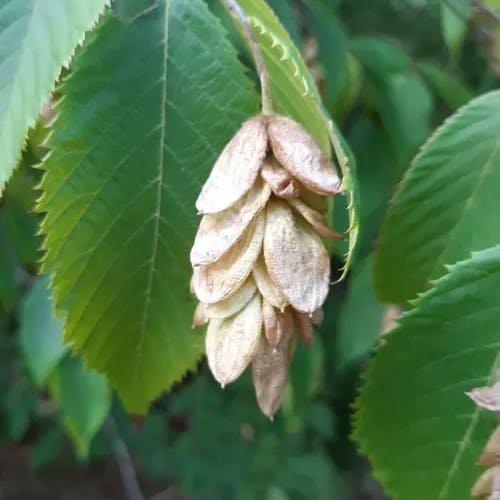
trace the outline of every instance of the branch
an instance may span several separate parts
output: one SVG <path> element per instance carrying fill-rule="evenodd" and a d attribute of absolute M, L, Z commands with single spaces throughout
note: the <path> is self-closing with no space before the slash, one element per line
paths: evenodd
<path fill-rule="evenodd" d="M 119 469 L 126 495 L 129 500 L 145 500 L 140 488 L 133 462 L 127 447 L 120 435 L 115 421 L 110 415 L 105 424 L 104 429 L 110 443 L 113 455 Z"/>
<path fill-rule="evenodd" d="M 261 49 L 256 39 L 255 34 L 244 11 L 239 4 L 237 0 L 221 0 L 221 2 L 241 28 L 244 36 L 248 43 L 254 60 L 260 81 L 262 100 L 262 110 L 263 114 L 272 114 L 272 102 L 270 94 L 270 85 L 269 76 L 264 61 Z"/>

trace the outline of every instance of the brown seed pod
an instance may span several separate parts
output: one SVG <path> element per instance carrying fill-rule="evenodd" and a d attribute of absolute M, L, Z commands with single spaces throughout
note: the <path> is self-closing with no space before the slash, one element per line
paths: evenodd
<path fill-rule="evenodd" d="M 469 392 L 466 393 L 474 402 L 479 407 L 490 411 L 499 412 L 500 410 L 500 382 L 497 382 L 494 386 L 490 387 L 482 387 L 473 389 Z"/>
<path fill-rule="evenodd" d="M 288 117 L 276 115 L 269 119 L 268 131 L 271 147 L 275 157 L 281 165 L 308 188 L 320 194 L 326 195 L 339 193 L 341 182 L 333 164 L 308 132 L 300 125 Z"/>
<path fill-rule="evenodd" d="M 288 300 L 278 288 L 272 280 L 268 273 L 263 255 L 260 255 L 256 261 L 253 270 L 253 275 L 258 288 L 264 299 L 274 307 L 281 311 L 285 309 L 288 304 Z"/>
<path fill-rule="evenodd" d="M 312 324 L 310 318 L 306 314 L 302 313 L 295 312 L 295 322 L 296 330 L 300 338 L 305 345 L 309 347 L 313 344 L 314 332 Z"/>
<path fill-rule="evenodd" d="M 235 204 L 240 198 L 248 192 L 255 181 L 259 172 L 262 162 L 266 155 L 268 142 L 265 117 L 259 116 L 245 122 L 230 142 L 226 146 L 216 162 L 209 177 L 204 185 L 196 203 L 197 210 L 203 214 L 212 214 L 220 212 Z"/>
<path fill-rule="evenodd" d="M 250 276 L 239 288 L 235 293 L 223 301 L 206 306 L 206 316 L 210 319 L 223 319 L 231 316 L 239 312 L 252 298 L 257 290 L 254 279 Z"/>
<path fill-rule="evenodd" d="M 326 238 L 334 240 L 342 239 L 343 237 L 328 227 L 324 220 L 323 216 L 299 199 L 290 199 L 289 202 L 292 207 L 314 228 L 317 233 Z"/>
<path fill-rule="evenodd" d="M 268 302 L 264 298 L 263 303 L 263 317 L 264 333 L 267 341 L 271 347 L 277 347 L 285 336 L 291 336 L 294 327 L 292 314 L 290 308 L 285 309 L 283 313 L 276 309 Z"/>
<path fill-rule="evenodd" d="M 258 404 L 262 412 L 271 419 L 279 407 L 286 384 L 288 373 L 288 351 L 289 337 L 284 337 L 276 348 L 269 345 L 264 336 L 261 336 L 257 352 L 252 362 L 252 377 Z"/>
<path fill-rule="evenodd" d="M 313 325 L 317 326 L 321 325 L 324 319 L 324 313 L 323 308 L 320 308 L 315 311 L 314 311 L 310 317 L 311 321 Z"/>
<path fill-rule="evenodd" d="M 297 180 L 292 177 L 271 155 L 265 159 L 262 165 L 261 176 L 270 187 L 275 195 L 280 198 L 286 199 L 290 199 L 299 197 L 301 192 L 300 189 L 300 185 Z"/>
<path fill-rule="evenodd" d="M 471 496 L 478 497 L 500 492 L 500 483 L 500 467 L 492 467 L 484 472 L 479 478 L 474 485 L 471 490 Z"/>
<path fill-rule="evenodd" d="M 489 439 L 481 455 L 479 460 L 479 464 L 485 466 L 490 467 L 500 465 L 500 426 L 498 426 L 492 435 Z"/>
<path fill-rule="evenodd" d="M 207 316 L 206 308 L 204 304 L 200 302 L 199 301 L 196 308 L 193 316 L 192 327 L 194 328 L 198 327 L 203 326 L 208 323 L 209 319 Z"/>
<path fill-rule="evenodd" d="M 238 314 L 223 320 L 211 320 L 207 329 L 206 342 L 206 351 L 209 367 L 216 380 L 223 386 L 237 379 L 246 368 L 253 358 L 258 348 L 262 329 L 262 312 L 260 295 L 256 294 L 251 300 Z"/>
<path fill-rule="evenodd" d="M 216 261 L 227 252 L 240 239 L 251 222 L 255 219 L 265 206 L 271 193 L 270 187 L 258 178 L 255 183 L 247 194 L 234 205 L 222 212 L 212 215 L 205 215 L 202 219 L 190 255 L 192 266 L 205 265 Z"/>
<path fill-rule="evenodd" d="M 194 268 L 193 278 L 193 288 L 198 299 L 206 304 L 213 304 L 224 300 L 231 296 L 243 283 L 248 277 L 261 250 L 265 223 L 265 217 L 262 213 L 257 219 L 247 230 L 242 238 L 220 259 L 214 263 L 206 266 L 198 266 Z"/>
<path fill-rule="evenodd" d="M 323 215 L 327 213 L 328 209 L 328 205 L 327 198 L 312 191 L 301 185 L 300 188 L 301 191 L 300 198 L 304 203 Z"/>
<path fill-rule="evenodd" d="M 305 225 L 297 223 L 294 219 L 291 209 L 283 202 L 276 200 L 270 200 L 267 207 L 264 241 L 264 254 L 266 266 L 273 281 L 294 308 L 300 312 L 311 314 L 323 305 L 329 290 L 330 272 L 329 257 L 320 239 Z"/>

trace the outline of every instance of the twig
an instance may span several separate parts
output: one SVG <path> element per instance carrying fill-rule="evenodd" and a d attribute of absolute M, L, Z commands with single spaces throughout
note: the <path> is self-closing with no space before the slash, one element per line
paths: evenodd
<path fill-rule="evenodd" d="M 128 500 L 145 500 L 139 485 L 135 469 L 131 456 L 125 443 L 121 437 L 115 420 L 110 415 L 105 424 L 104 429 L 109 440 L 114 458 L 118 466 L 125 491 Z"/>
<path fill-rule="evenodd" d="M 221 0 L 221 2 L 238 24 L 239 24 L 248 43 L 254 59 L 258 75 L 260 80 L 262 100 L 262 110 L 263 114 L 272 114 L 272 102 L 270 92 L 270 85 L 269 76 L 264 61 L 261 49 L 256 39 L 255 34 L 244 11 L 239 4 L 237 0 Z"/>

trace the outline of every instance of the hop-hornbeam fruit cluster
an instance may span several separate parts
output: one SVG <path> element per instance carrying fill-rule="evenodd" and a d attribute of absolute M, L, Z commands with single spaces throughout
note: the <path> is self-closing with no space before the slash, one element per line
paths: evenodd
<path fill-rule="evenodd" d="M 472 497 L 480 497 L 489 500 L 500 500 L 500 426 L 498 426 L 489 439 L 481 454 L 478 463 L 488 468 L 479 478 L 474 485 L 471 491 Z M 500 381 L 493 386 L 476 388 L 466 394 L 475 402 L 478 407 L 487 410 L 498 413 L 500 412 Z"/>
<path fill-rule="evenodd" d="M 277 115 L 268 116 L 260 115 L 245 122 L 220 155 L 196 202 L 197 211 L 203 215 L 190 256 L 193 268 L 192 289 L 199 301 L 193 323 L 197 326 L 207 323 L 206 350 L 209 366 L 215 378 L 223 386 L 237 379 L 250 363 L 258 403 L 263 413 L 272 418 L 279 406 L 287 378 L 289 363 L 293 355 L 297 333 L 308 345 L 312 340 L 313 324 L 321 321 L 322 307 L 328 292 L 330 280 L 329 256 L 320 237 L 336 239 L 336 234 L 324 223 L 325 197 L 339 192 L 340 181 L 333 164 L 305 129 L 289 118 Z"/>

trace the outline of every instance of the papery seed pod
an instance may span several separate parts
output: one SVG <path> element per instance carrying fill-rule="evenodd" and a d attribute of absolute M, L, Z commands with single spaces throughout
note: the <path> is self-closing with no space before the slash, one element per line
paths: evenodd
<path fill-rule="evenodd" d="M 238 289 L 235 293 L 223 301 L 212 304 L 205 307 L 206 312 L 205 313 L 209 319 L 223 319 L 232 316 L 241 310 L 252 298 L 255 294 L 257 290 L 254 279 L 250 276 Z"/>
<path fill-rule="evenodd" d="M 491 467 L 493 466 L 500 465 L 500 426 L 498 426 L 492 435 L 489 439 L 480 457 L 479 462 L 480 465 Z"/>
<path fill-rule="evenodd" d="M 310 317 L 311 321 L 313 325 L 317 326 L 321 325 L 324 319 L 324 313 L 323 308 L 318 308 L 320 309 L 315 310 Z"/>
<path fill-rule="evenodd" d="M 208 323 L 209 319 L 207 315 L 206 307 L 203 303 L 199 302 L 196 308 L 193 316 L 192 327 L 194 328 L 202 326 Z"/>
<path fill-rule="evenodd" d="M 499 492 L 500 472 L 500 467 L 492 467 L 484 472 L 479 478 L 474 485 L 471 490 L 471 495 L 476 497 L 485 496 L 490 494 Z"/>
<path fill-rule="evenodd" d="M 498 382 L 492 387 L 485 387 L 475 388 L 465 394 L 470 397 L 478 407 L 491 411 L 498 412 L 500 411 L 500 382 Z"/>
<path fill-rule="evenodd" d="M 314 330 L 310 318 L 305 314 L 296 312 L 294 315 L 295 319 L 295 324 L 296 330 L 300 338 L 305 345 L 309 347 L 313 344 Z"/>
<path fill-rule="evenodd" d="M 292 207 L 312 226 L 317 233 L 326 238 L 334 240 L 342 239 L 343 237 L 328 227 L 324 220 L 323 216 L 299 199 L 290 199 L 289 202 Z"/>
<path fill-rule="evenodd" d="M 274 155 L 281 165 L 308 188 L 320 194 L 328 195 L 338 193 L 341 185 L 339 177 L 332 162 L 308 132 L 300 125 L 288 117 L 276 115 L 270 118 L 268 126 L 269 141 Z"/>
<path fill-rule="evenodd" d="M 265 217 L 262 213 L 257 219 L 247 230 L 242 238 L 224 256 L 214 263 L 206 266 L 198 266 L 194 268 L 193 277 L 193 288 L 198 299 L 206 304 L 213 304 L 224 300 L 231 296 L 248 277 L 261 250 L 265 223 Z"/>
<path fill-rule="evenodd" d="M 329 257 L 319 237 L 315 234 L 304 224 L 300 224 L 295 221 L 291 210 L 285 203 L 277 200 L 270 200 L 267 207 L 264 241 L 264 252 L 265 262 L 271 278 L 293 307 L 300 312 L 311 314 L 323 305 L 329 290 L 330 272 Z"/>
<path fill-rule="evenodd" d="M 246 306 L 238 314 L 223 320 L 211 320 L 207 329 L 206 342 L 206 352 L 210 370 L 218 382 L 223 386 L 237 379 L 252 360 L 257 350 L 262 329 L 262 311 L 260 295 L 256 294 Z"/>
<path fill-rule="evenodd" d="M 327 198 L 312 191 L 307 189 L 305 186 L 301 185 L 300 188 L 300 199 L 308 206 L 315 210 L 321 214 L 325 215 L 328 210 L 328 205 Z"/>
<path fill-rule="evenodd" d="M 289 199 L 298 198 L 301 192 L 299 182 L 290 175 L 286 169 L 284 169 L 272 156 L 265 159 L 262 165 L 261 176 L 270 187 L 275 195 L 280 198 Z"/>
<path fill-rule="evenodd" d="M 205 215 L 202 219 L 190 255 L 192 266 L 205 265 L 216 261 L 227 252 L 242 236 L 249 225 L 259 214 L 266 204 L 271 193 L 270 187 L 258 178 L 248 193 L 233 206 L 219 213 L 212 215 Z"/>
<path fill-rule="evenodd" d="M 252 362 L 252 377 L 258 404 L 262 412 L 271 419 L 272 419 L 280 404 L 287 380 L 288 372 L 289 337 L 284 337 L 276 347 L 269 345 L 265 338 L 261 336 L 257 352 Z"/>
<path fill-rule="evenodd" d="M 208 179 L 204 185 L 196 203 L 197 210 L 203 214 L 212 214 L 220 212 L 235 204 L 240 198 L 248 192 L 254 183 L 260 170 L 261 164 L 266 155 L 268 144 L 268 140 L 266 128 L 266 119 L 261 115 L 245 122 L 230 142 L 226 146 L 216 162 Z"/>
<path fill-rule="evenodd" d="M 283 312 L 288 304 L 288 300 L 277 287 L 269 275 L 265 264 L 263 255 L 260 255 L 254 264 L 253 275 L 258 288 L 264 299 L 274 307 Z"/>
<path fill-rule="evenodd" d="M 293 332 L 294 327 L 292 314 L 289 307 L 283 311 L 285 312 L 281 312 L 275 308 L 268 302 L 264 298 L 263 303 L 263 319 L 264 333 L 267 341 L 271 347 L 277 347 L 283 338 L 290 336 Z"/>

